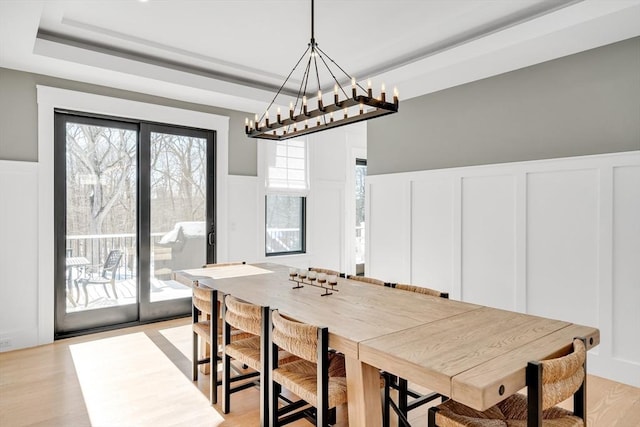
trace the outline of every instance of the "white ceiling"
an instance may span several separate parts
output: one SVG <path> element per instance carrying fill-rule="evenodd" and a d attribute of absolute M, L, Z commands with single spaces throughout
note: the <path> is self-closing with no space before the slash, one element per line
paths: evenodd
<path fill-rule="evenodd" d="M 248 111 L 259 111 L 263 109 L 306 48 L 310 37 L 310 0 L 106 0 L 60 1 L 0 0 L 0 66 L 188 101 Z M 376 86 L 384 82 L 388 87 L 397 86 L 402 100 L 640 35 L 640 0 L 366 0 L 315 0 L 315 37 L 320 47 L 348 72 L 361 80 L 371 78 Z M 301 79 L 301 72 L 293 76 L 287 89 L 295 92 Z M 320 75 L 323 90 L 332 87 L 330 75 Z M 278 103 L 286 106 L 288 98 L 279 98 Z"/>

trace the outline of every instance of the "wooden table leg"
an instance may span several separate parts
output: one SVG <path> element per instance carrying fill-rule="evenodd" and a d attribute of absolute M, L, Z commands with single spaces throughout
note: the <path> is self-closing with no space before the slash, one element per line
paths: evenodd
<path fill-rule="evenodd" d="M 351 357 L 345 356 L 347 379 L 348 407 L 349 427 L 380 427 L 382 424 L 382 413 L 380 389 L 380 374 L 378 369 Z"/>

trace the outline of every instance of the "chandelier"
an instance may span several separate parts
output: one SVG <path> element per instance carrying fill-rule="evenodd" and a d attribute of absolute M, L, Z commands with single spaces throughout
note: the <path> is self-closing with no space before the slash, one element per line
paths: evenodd
<path fill-rule="evenodd" d="M 370 79 L 366 90 L 354 77 L 350 75 L 319 47 L 314 38 L 314 0 L 311 0 L 311 38 L 307 48 L 280 87 L 267 108 L 260 116 L 256 114 L 254 120 L 245 119 L 245 132 L 249 138 L 284 140 L 366 120 L 398 112 L 398 91 L 394 88 L 393 102 L 387 102 L 384 83 L 381 87 L 380 97 L 374 98 Z M 290 78 L 308 56 L 295 100 L 290 103 L 288 113 L 282 114 L 279 106 L 274 120 L 270 120 L 269 110 L 273 105 Z M 334 82 L 333 97 L 329 102 L 324 102 L 320 82 L 319 63 L 324 66 Z M 312 84 L 315 76 L 317 91 L 317 98 L 310 98 L 307 92 Z M 351 96 L 349 96 L 335 74 L 341 75 L 343 82 L 351 82 Z"/>

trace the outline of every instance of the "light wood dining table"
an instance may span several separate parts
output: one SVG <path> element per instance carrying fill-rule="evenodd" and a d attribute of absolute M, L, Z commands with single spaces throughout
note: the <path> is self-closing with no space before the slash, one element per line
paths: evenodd
<path fill-rule="evenodd" d="M 189 286 L 195 280 L 219 291 L 258 305 L 267 306 L 301 322 L 329 327 L 329 346 L 345 354 L 347 381 L 349 426 L 381 427 L 380 370 L 386 371 L 443 394 L 479 410 L 483 410 L 521 389 L 525 384 L 525 369 L 527 362 L 566 353 L 574 336 L 586 336 L 589 349 L 599 343 L 599 331 L 595 328 L 456 301 L 340 278 L 334 294 L 322 296 L 323 290 L 309 285 L 296 289 L 289 279 L 289 267 L 278 264 L 261 264 L 202 268 L 175 272 L 174 279 Z"/>

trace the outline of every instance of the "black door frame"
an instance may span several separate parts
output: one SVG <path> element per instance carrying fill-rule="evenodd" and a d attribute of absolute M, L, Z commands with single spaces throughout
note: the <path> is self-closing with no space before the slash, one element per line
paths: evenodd
<path fill-rule="evenodd" d="M 215 263 L 216 255 L 215 237 L 216 213 L 215 170 L 216 166 L 216 131 L 114 117 L 60 110 L 55 109 L 54 118 L 54 251 L 55 261 L 54 272 L 55 294 L 54 304 L 55 320 L 54 335 L 56 339 L 88 333 L 140 324 L 159 320 L 186 316 L 191 313 L 191 298 L 176 299 L 167 301 L 150 302 L 150 217 L 150 132 L 158 132 L 203 138 L 207 140 L 207 173 L 206 190 L 209 197 L 207 207 L 207 223 L 208 229 L 206 258 L 208 263 Z M 132 130 L 137 131 L 137 250 L 137 288 L 138 302 L 135 304 L 68 313 L 66 311 L 66 267 L 65 263 L 66 251 L 66 126 L 68 122 Z"/>

